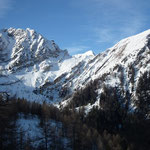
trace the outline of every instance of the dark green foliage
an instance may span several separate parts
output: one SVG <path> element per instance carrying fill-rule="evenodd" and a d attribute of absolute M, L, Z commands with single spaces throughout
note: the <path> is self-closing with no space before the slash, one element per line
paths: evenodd
<path fill-rule="evenodd" d="M 137 103 L 137 111 L 139 115 L 141 118 L 145 118 L 145 117 L 147 118 L 150 113 L 150 72 L 145 72 L 139 79 L 136 92 L 137 98 L 136 105 Z"/>
<path fill-rule="evenodd" d="M 15 109 L 15 104 L 8 100 L 5 100 L 5 102 L 1 96 L 0 99 L 0 148 L 1 150 L 6 149 L 7 146 L 7 150 L 12 149 L 16 147 L 15 143 L 16 137 L 16 131 L 15 127 L 16 117 L 16 113 L 17 113 Z"/>
<path fill-rule="evenodd" d="M 92 82 L 87 85 L 86 88 L 79 90 L 74 94 L 72 99 L 69 105 L 69 107 L 77 107 L 87 105 L 89 103 L 93 104 L 96 100 L 97 94 L 95 90 L 96 90 L 97 82 L 95 81 L 96 82 Z"/>
<path fill-rule="evenodd" d="M 103 124 L 107 129 L 108 130 L 112 131 L 119 130 L 119 128 L 123 128 L 123 122 L 126 116 L 128 111 L 127 109 L 127 105 L 128 105 L 126 100 L 125 99 L 122 95 L 118 88 L 104 87 L 104 90 L 102 94 L 101 93 L 100 101 L 100 105 L 101 109 L 100 112 L 101 112 L 103 117 L 102 121 L 105 123 Z"/>
<path fill-rule="evenodd" d="M 23 113 L 27 118 L 29 114 L 30 115 L 37 115 L 40 120 L 39 128 L 43 131 L 43 141 L 37 149 L 42 150 L 50 150 L 48 149 L 59 150 L 69 149 L 78 150 L 146 150 L 150 149 L 150 131 L 149 129 L 150 125 L 150 121 L 148 117 L 149 113 L 150 97 L 149 90 L 150 92 L 150 73 L 146 72 L 140 78 L 138 84 L 136 93 L 137 97 L 137 110 L 134 112 L 130 112 L 129 107 L 129 103 L 131 100 L 131 93 L 122 91 L 122 89 L 104 86 L 101 94 L 100 99 L 99 107 L 93 107 L 88 114 L 85 114 L 85 107 L 80 107 L 77 111 L 75 107 L 86 105 L 89 103 L 95 103 L 97 96 L 96 90 L 100 83 L 98 80 L 89 84 L 86 88 L 79 91 L 75 94 L 71 102 L 68 107 L 63 108 L 59 109 L 51 105 L 47 105 L 46 103 L 40 104 L 33 102 L 29 102 L 23 99 L 13 99 L 10 101 L 4 101 L 0 98 L 0 149 L 3 150 L 8 149 L 14 150 L 27 149 L 32 150 L 36 149 L 31 144 L 33 139 L 28 138 L 24 142 L 23 138 L 23 134 L 20 130 L 20 137 L 18 141 L 16 135 L 16 127 L 15 123 L 17 118 L 17 113 Z M 51 119 L 61 123 L 61 126 L 52 126 L 50 122 Z M 69 139 L 67 144 L 64 144 L 63 138 Z"/>
<path fill-rule="evenodd" d="M 134 82 L 135 74 L 135 69 L 133 64 L 131 64 L 127 67 L 129 68 L 129 72 L 128 73 L 129 79 L 132 85 L 132 92 L 134 90 L 134 86 L 135 80 Z"/>

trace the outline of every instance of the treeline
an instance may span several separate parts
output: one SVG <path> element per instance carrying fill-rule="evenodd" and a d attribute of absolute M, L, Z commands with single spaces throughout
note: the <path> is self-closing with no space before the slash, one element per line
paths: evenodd
<path fill-rule="evenodd" d="M 27 149 L 32 150 L 36 149 L 42 150 L 55 149 L 53 150 L 74 149 L 85 149 L 89 150 L 94 149 L 98 149 L 98 138 L 100 141 L 100 136 L 96 129 L 88 127 L 83 121 L 84 121 L 84 110 L 80 110 L 80 112 L 76 112 L 75 110 L 70 110 L 66 109 L 60 110 L 52 105 L 47 105 L 46 103 L 40 104 L 34 102 L 30 102 L 23 99 L 12 99 L 7 101 L 3 101 L 1 98 L 0 103 L 0 111 L 1 113 L 0 118 L 0 122 L 2 123 L 0 127 L 1 134 L 0 139 L 0 149 L 3 150 L 9 150 L 9 149 L 13 150 Z M 38 116 L 40 120 L 40 124 L 39 128 L 41 128 L 43 136 L 42 139 L 43 142 L 40 144 L 38 148 L 33 146 L 33 144 L 34 140 L 38 140 L 39 139 L 30 139 L 30 137 L 27 138 L 29 139 L 23 140 L 24 136 L 23 132 L 20 132 L 18 137 L 17 125 L 16 127 L 16 122 L 20 113 L 23 114 L 27 118 L 32 115 L 34 116 L 36 115 Z M 52 119 L 63 124 L 58 128 L 52 126 L 50 120 Z M 69 140 L 66 142 L 63 140 L 65 139 Z"/>
<path fill-rule="evenodd" d="M 98 133 L 102 136 L 102 142 L 104 147 L 101 149 L 117 149 L 121 150 L 124 149 L 128 149 L 143 150 L 150 149 L 150 133 L 149 129 L 150 123 L 150 72 L 146 72 L 141 75 L 138 81 L 136 89 L 135 96 L 130 96 L 132 95 L 129 91 L 125 91 L 121 88 L 117 87 L 104 86 L 103 91 L 100 96 L 100 101 L 99 106 L 93 107 L 89 113 L 84 118 L 85 124 L 89 127 L 96 129 Z M 83 106 L 96 101 L 97 94 L 95 93 L 98 81 L 95 85 L 93 81 L 93 83 L 88 85 L 85 89 L 75 93 L 75 94 L 68 106 L 71 109 L 75 107 Z M 94 92 L 95 98 L 94 96 L 94 101 L 91 101 L 91 96 Z M 134 107 L 130 107 L 134 104 Z"/>
<path fill-rule="evenodd" d="M 96 100 L 96 96 L 97 96 L 95 92 L 97 84 L 96 81 L 88 85 L 87 88 L 81 91 L 75 96 L 74 101 L 70 103 L 67 107 L 59 109 L 51 105 L 45 103 L 41 104 L 21 99 L 17 99 L 3 100 L 3 98 L 0 98 L 0 149 L 3 150 L 24 150 L 22 149 L 30 150 L 34 149 L 41 150 L 47 150 L 51 149 L 56 150 L 70 149 L 77 150 L 146 150 L 150 149 L 150 129 L 149 131 L 150 123 L 150 72 L 145 72 L 140 78 L 136 90 L 136 96 L 133 100 L 129 91 L 123 92 L 119 87 L 111 88 L 113 87 L 104 86 L 103 91 L 100 97 L 99 107 L 93 107 L 88 114 L 85 114 L 85 109 L 83 105 L 90 103 L 94 103 Z M 18 140 L 17 133 L 16 122 L 20 113 L 27 117 L 30 115 L 35 115 L 39 117 L 40 121 L 39 129 L 41 127 L 43 136 L 42 141 L 39 146 L 35 148 L 32 143 L 34 139 L 26 139 L 26 141 L 22 140 L 24 135 L 21 132 Z M 51 125 L 50 120 L 52 119 L 62 124 L 57 128 Z M 134 110 L 130 108 L 131 104 L 131 100 L 135 102 L 136 108 Z M 79 106 L 83 106 L 77 109 L 75 109 Z M 67 138 L 67 142 L 63 141 Z"/>
<path fill-rule="evenodd" d="M 38 150 L 59 149 L 66 149 L 66 146 L 70 147 L 69 145 L 65 145 L 63 141 L 63 140 L 68 137 L 66 135 L 64 136 L 63 130 L 63 126 L 57 126 L 57 121 L 59 125 L 59 123 L 61 115 L 60 116 L 60 111 L 55 107 L 51 105 L 47 105 L 46 103 L 41 104 L 33 102 L 30 102 L 24 99 L 12 99 L 6 100 L 4 101 L 1 97 L 0 100 L 0 150 L 36 150 L 34 149 Z M 20 115 L 26 119 L 30 118 L 32 116 L 33 120 L 34 119 L 36 115 L 40 121 L 38 126 L 35 126 L 35 128 L 39 128 L 39 132 L 42 132 L 42 136 L 41 137 L 37 137 L 33 139 L 29 136 L 25 137 L 25 132 L 29 132 L 22 129 L 18 129 L 17 122 L 18 119 L 20 119 Z M 55 120 L 56 124 L 56 126 L 52 125 L 52 124 Z M 37 147 L 33 146 L 36 145 L 33 143 L 38 143 L 38 147 L 36 146 Z"/>
<path fill-rule="evenodd" d="M 86 105 L 89 103 L 93 104 L 93 102 L 94 104 L 98 95 L 96 91 L 96 89 L 98 85 L 98 80 L 94 80 L 96 81 L 92 81 L 87 85 L 86 86 L 86 87 L 82 89 L 76 91 L 72 97 L 72 98 L 69 104 L 68 103 L 68 107 L 72 107 L 70 108 L 74 107 L 73 108 Z"/>

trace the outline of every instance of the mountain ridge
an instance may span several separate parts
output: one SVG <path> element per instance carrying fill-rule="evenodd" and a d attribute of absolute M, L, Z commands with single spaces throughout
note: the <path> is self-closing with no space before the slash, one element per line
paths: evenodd
<path fill-rule="evenodd" d="M 5 29 L 1 30 L 0 37 L 0 46 L 1 50 L 0 52 L 1 56 L 0 60 L 1 60 L 0 68 L 3 78 L 1 78 L 1 86 L 3 85 L 1 89 L 3 91 L 9 92 L 13 95 L 17 95 L 17 91 L 12 92 L 11 90 L 6 90 L 5 89 L 4 85 L 14 84 L 14 82 L 10 80 L 21 81 L 26 85 L 24 86 L 29 86 L 29 90 L 33 91 L 35 87 L 41 86 L 46 82 L 52 82 L 67 72 L 71 72 L 71 68 L 79 64 L 79 63 L 89 61 L 87 60 L 91 58 L 95 55 L 90 51 L 84 54 L 80 54 L 72 56 L 68 54 L 67 50 L 62 50 L 57 46 L 53 40 L 49 41 L 40 34 L 33 30 L 29 29 L 24 30 L 20 29 L 8 28 L 10 29 Z M 34 99 L 41 96 L 37 96 L 32 92 L 28 92 L 34 95 L 33 98 Z M 2 82 L 2 80 L 8 80 L 6 84 Z M 21 98 L 30 98 L 25 95 Z M 20 96 L 24 94 L 19 94 Z M 18 85 L 18 87 L 22 85 Z"/>
<path fill-rule="evenodd" d="M 66 50 L 61 50 L 53 40 L 49 41 L 41 35 L 37 33 L 33 30 L 27 29 L 26 30 L 9 28 L 11 29 L 1 30 L 0 35 L 0 49 L 1 57 L 0 68 L 1 72 L 0 83 L 0 92 L 7 92 L 20 98 L 23 98 L 34 101 L 36 100 L 40 102 L 45 101 L 49 103 L 57 103 L 61 102 L 62 105 L 66 105 L 74 93 L 79 90 L 84 88 L 91 82 L 98 80 L 96 92 L 98 93 L 97 99 L 94 104 L 90 105 L 90 107 L 94 106 L 99 105 L 100 97 L 101 93 L 103 90 L 104 85 L 115 87 L 117 86 L 120 89 L 124 91 L 130 91 L 131 97 L 135 97 L 136 89 L 137 84 L 140 77 L 146 71 L 150 70 L 150 29 L 137 35 L 132 36 L 122 40 L 116 44 L 112 47 L 101 53 L 95 56 L 92 51 L 87 52 L 83 54 L 78 54 L 71 57 Z M 6 53 L 3 51 L 13 51 L 8 56 L 7 60 L 5 60 Z M 8 81 L 4 85 L 4 81 Z M 13 39 L 17 41 L 11 40 Z M 62 100 L 66 100 L 62 102 Z M 131 104 L 133 106 L 135 105 Z"/>

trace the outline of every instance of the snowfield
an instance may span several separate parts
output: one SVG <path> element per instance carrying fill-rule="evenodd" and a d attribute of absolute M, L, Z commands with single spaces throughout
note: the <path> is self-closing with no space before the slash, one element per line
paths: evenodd
<path fill-rule="evenodd" d="M 10 29 L 4 29 L 0 31 L 0 92 L 6 92 L 13 96 L 20 98 L 24 98 L 31 101 L 36 101 L 40 103 L 44 101 L 48 103 L 52 103 L 58 106 L 61 101 L 61 105 L 66 105 L 69 100 L 68 96 L 72 95 L 77 90 L 85 87 L 90 82 L 100 78 L 105 75 L 105 80 L 98 86 L 97 92 L 99 96 L 103 89 L 104 84 L 109 86 L 116 87 L 117 86 L 131 92 L 134 97 L 137 83 L 139 78 L 146 70 L 150 70 L 150 29 L 144 32 L 139 34 L 122 40 L 112 47 L 101 53 L 95 56 L 91 50 L 83 54 L 79 54 L 72 56 L 68 54 L 67 50 L 61 50 L 56 43 L 52 40 L 50 41 L 46 39 L 40 34 L 33 30 L 29 29 L 24 30 L 20 29 L 8 28 Z M 96 103 L 92 105 L 89 104 L 85 107 L 90 108 L 99 104 L 100 96 L 97 97 Z M 132 76 L 131 70 L 134 71 L 134 79 Z M 134 86 L 131 81 L 131 76 L 134 81 Z M 120 79 L 122 75 L 122 82 Z"/>

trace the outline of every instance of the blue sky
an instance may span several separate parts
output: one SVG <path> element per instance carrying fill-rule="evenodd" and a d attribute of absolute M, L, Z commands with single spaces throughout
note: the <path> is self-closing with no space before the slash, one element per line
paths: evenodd
<path fill-rule="evenodd" d="M 107 49 L 123 38 L 136 34 L 145 30 L 150 29 L 150 0 L 0 0 L 0 28 L 7 28 L 12 27 L 25 29 L 29 27 L 29 28 L 34 29 L 40 33 L 48 39 L 52 39 L 63 49 L 68 49 L 70 54 L 82 53 L 88 50 L 93 50 L 96 54 Z"/>

